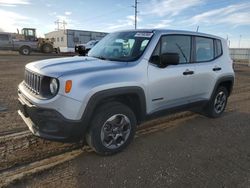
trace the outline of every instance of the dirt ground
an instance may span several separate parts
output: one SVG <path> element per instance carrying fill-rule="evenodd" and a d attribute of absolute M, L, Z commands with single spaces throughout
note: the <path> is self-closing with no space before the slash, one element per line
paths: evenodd
<path fill-rule="evenodd" d="M 27 128 L 26 126 L 21 120 L 17 113 L 17 87 L 19 83 L 23 80 L 24 76 L 24 68 L 25 64 L 36 60 L 40 60 L 50 58 L 55 58 L 59 55 L 44 55 L 40 54 L 29 56 L 21 56 L 17 54 L 7 55 L 0 54 L 0 106 L 8 109 L 5 111 L 0 113 L 0 135 L 6 134 L 10 132 L 19 131 Z"/>
<path fill-rule="evenodd" d="M 189 113 L 185 115 L 174 118 L 165 117 L 149 123 L 143 126 L 137 133 L 137 137 L 133 142 L 125 151 L 113 156 L 107 157 L 98 156 L 93 152 L 84 152 L 74 159 L 59 165 L 51 169 L 27 177 L 12 184 L 11 186 L 20 187 L 56 187 L 60 186 L 67 187 L 250 187 L 250 67 L 240 65 L 236 65 L 236 81 L 233 93 L 229 99 L 227 109 L 225 113 L 221 118 L 215 119 L 211 119 L 197 114 Z M 17 85 L 23 78 L 24 65 L 28 62 L 40 59 L 58 57 L 56 56 L 6 56 L 0 55 L 0 106 L 8 107 L 6 112 L 0 112 L 0 135 L 2 135 L 27 129 L 16 113 L 17 107 Z M 151 129 L 148 125 L 152 125 Z"/>

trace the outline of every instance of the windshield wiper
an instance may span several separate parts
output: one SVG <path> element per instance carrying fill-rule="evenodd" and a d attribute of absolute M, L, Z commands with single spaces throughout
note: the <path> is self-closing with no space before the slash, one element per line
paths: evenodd
<path fill-rule="evenodd" d="M 107 60 L 109 59 L 102 56 L 93 56 L 91 57 L 97 58 L 103 60 Z"/>
<path fill-rule="evenodd" d="M 116 61 L 120 61 L 120 59 L 109 58 L 102 56 L 89 56 L 92 57 L 103 60 Z"/>

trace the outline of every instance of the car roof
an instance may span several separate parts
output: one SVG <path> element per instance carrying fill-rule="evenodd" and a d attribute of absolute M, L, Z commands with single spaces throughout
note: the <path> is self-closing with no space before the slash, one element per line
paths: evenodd
<path fill-rule="evenodd" d="M 190 35 L 201 36 L 205 37 L 214 38 L 222 40 L 224 40 L 223 38 L 215 35 L 209 34 L 198 32 L 183 30 L 179 30 L 163 29 L 137 29 L 135 30 L 128 30 L 116 31 L 119 32 L 136 32 L 134 31 L 143 32 L 151 32 L 159 34 L 175 34 Z"/>
<path fill-rule="evenodd" d="M 0 32 L 1 35 L 4 35 L 2 34 L 6 35 L 10 35 L 12 33 L 6 32 Z"/>

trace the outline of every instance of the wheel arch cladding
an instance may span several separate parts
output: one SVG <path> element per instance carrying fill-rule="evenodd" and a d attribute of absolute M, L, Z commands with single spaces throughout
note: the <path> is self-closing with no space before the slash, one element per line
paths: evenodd
<path fill-rule="evenodd" d="M 111 89 L 100 91 L 96 93 L 92 96 L 88 102 L 86 107 L 82 118 L 83 122 L 89 122 L 91 119 L 95 111 L 100 105 L 113 101 L 117 101 L 122 103 L 128 106 L 135 114 L 137 121 L 137 123 L 144 121 L 146 114 L 146 101 L 145 94 L 142 88 L 136 86 L 132 86 L 130 87 L 123 87 Z"/>
<path fill-rule="evenodd" d="M 228 95 L 230 95 L 232 91 L 234 83 L 234 77 L 232 76 L 224 76 L 226 77 L 222 77 L 218 79 L 215 85 L 213 92 L 211 96 L 212 97 L 216 91 L 220 86 L 222 86 L 226 88 L 228 92 Z"/>

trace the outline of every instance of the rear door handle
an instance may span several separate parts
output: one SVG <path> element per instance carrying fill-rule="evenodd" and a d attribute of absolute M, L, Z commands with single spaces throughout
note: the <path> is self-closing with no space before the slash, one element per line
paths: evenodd
<path fill-rule="evenodd" d="M 194 71 L 189 70 L 185 70 L 187 71 L 183 72 L 183 75 L 190 75 L 194 74 Z"/>
<path fill-rule="evenodd" d="M 221 69 L 221 67 L 217 67 L 213 68 L 213 71 L 220 71 Z"/>

